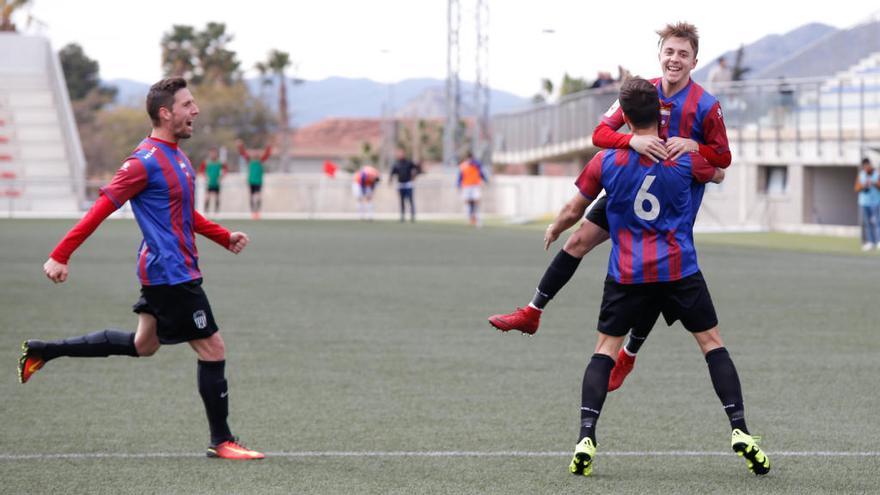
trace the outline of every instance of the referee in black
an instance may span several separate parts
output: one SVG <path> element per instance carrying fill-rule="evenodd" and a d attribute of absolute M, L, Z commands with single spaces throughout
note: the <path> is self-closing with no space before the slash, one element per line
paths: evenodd
<path fill-rule="evenodd" d="M 400 222 L 405 222 L 405 206 L 407 199 L 409 203 L 411 215 L 411 221 L 415 223 L 415 210 L 413 196 L 413 186 L 415 177 L 421 172 L 421 167 L 408 159 L 403 148 L 397 147 L 395 154 L 395 161 L 391 169 L 389 179 L 389 186 L 390 186 L 396 174 L 398 182 L 398 190 L 400 197 Z"/>

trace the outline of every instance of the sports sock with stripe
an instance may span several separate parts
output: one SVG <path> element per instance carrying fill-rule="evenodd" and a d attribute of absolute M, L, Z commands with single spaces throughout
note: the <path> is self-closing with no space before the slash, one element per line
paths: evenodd
<path fill-rule="evenodd" d="M 209 424 L 211 439 L 211 445 L 216 445 L 233 438 L 227 422 L 228 412 L 228 385 L 224 375 L 225 371 L 225 361 L 206 361 L 198 360 L 197 380 L 199 392 L 204 403 Z"/>
<path fill-rule="evenodd" d="M 712 383 L 728 417 L 732 429 L 739 429 L 748 434 L 748 431 L 744 417 L 744 408 L 741 387 L 736 368 L 726 348 L 721 347 L 708 352 L 705 356 L 708 366 Z"/>
<path fill-rule="evenodd" d="M 581 259 L 573 256 L 563 250 L 560 250 L 549 265 L 539 284 L 531 304 L 538 309 L 543 309 L 550 300 L 566 285 L 578 268 Z"/>
<path fill-rule="evenodd" d="M 579 440 L 589 436 L 596 443 L 595 427 L 607 394 L 609 377 L 615 361 L 608 355 L 596 353 L 592 357 L 586 368 L 583 379 L 582 386 L 581 419 Z"/>

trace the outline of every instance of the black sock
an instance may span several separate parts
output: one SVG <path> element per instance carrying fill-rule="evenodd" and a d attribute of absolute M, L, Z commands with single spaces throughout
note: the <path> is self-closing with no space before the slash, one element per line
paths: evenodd
<path fill-rule="evenodd" d="M 581 422 L 579 440 L 589 436 L 596 443 L 595 427 L 607 394 L 609 377 L 615 361 L 608 355 L 596 353 L 592 357 L 586 368 L 582 385 Z"/>
<path fill-rule="evenodd" d="M 572 256 L 563 250 L 560 250 L 550 264 L 544 274 L 539 284 L 532 302 L 535 307 L 543 309 L 546 305 L 571 278 L 577 269 L 581 259 Z"/>
<path fill-rule="evenodd" d="M 199 392 L 205 405 L 211 436 L 211 445 L 217 445 L 232 438 L 231 432 L 227 423 L 228 411 L 228 386 L 224 375 L 225 361 L 206 361 L 198 360 L 198 368 L 197 375 Z"/>
<path fill-rule="evenodd" d="M 732 429 L 739 429 L 748 434 L 748 431 L 744 417 L 744 408 L 741 387 L 735 366 L 726 348 L 720 347 L 707 353 L 705 357 L 708 364 L 711 379 L 717 395 L 721 401 L 729 420 Z"/>
<path fill-rule="evenodd" d="M 637 336 L 634 328 L 629 334 L 626 342 L 625 347 L 628 352 L 633 355 L 638 353 L 647 336 Z"/>
<path fill-rule="evenodd" d="M 106 329 L 82 336 L 45 342 L 41 352 L 42 357 L 46 361 L 62 356 L 77 357 L 106 357 L 112 355 L 125 355 L 137 357 L 137 353 L 134 343 L 135 333 L 111 329 Z"/>

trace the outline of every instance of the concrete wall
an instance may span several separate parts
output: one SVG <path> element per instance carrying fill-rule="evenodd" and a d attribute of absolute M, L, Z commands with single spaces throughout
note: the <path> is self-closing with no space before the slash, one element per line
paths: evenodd
<path fill-rule="evenodd" d="M 263 211 L 266 216 L 277 215 L 281 216 L 292 215 L 311 217 L 334 216 L 354 216 L 357 212 L 357 204 L 351 190 L 351 175 L 343 173 L 333 180 L 321 174 L 269 174 L 265 175 L 263 190 Z M 490 179 L 490 184 L 483 188 L 482 210 L 485 215 L 506 217 L 512 219 L 528 219 L 554 214 L 577 192 L 571 177 L 511 176 L 495 176 Z M 417 178 L 414 194 L 417 214 L 429 217 L 447 217 L 464 216 L 466 211 L 464 203 L 456 186 L 454 173 L 433 172 Z M 248 212 L 249 189 L 244 175 L 236 173 L 224 176 L 221 188 L 221 213 L 244 214 Z M 396 187 L 387 185 L 384 175 L 374 195 L 374 208 L 378 215 L 395 216 L 399 211 L 399 198 Z M 200 209 L 204 206 L 204 181 L 199 180 L 197 202 Z"/>

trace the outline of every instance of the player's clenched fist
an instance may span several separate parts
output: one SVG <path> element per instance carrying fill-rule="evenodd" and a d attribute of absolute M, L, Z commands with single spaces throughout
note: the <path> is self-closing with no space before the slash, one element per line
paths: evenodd
<path fill-rule="evenodd" d="M 249 242 L 249 238 L 246 233 L 240 232 L 234 232 L 230 234 L 229 247 L 228 249 L 232 252 L 236 254 L 240 253 L 246 246 Z"/>
<path fill-rule="evenodd" d="M 66 264 L 59 263 L 50 257 L 43 265 L 43 271 L 49 279 L 56 283 L 61 283 L 67 280 L 68 274 L 68 268 Z"/>

